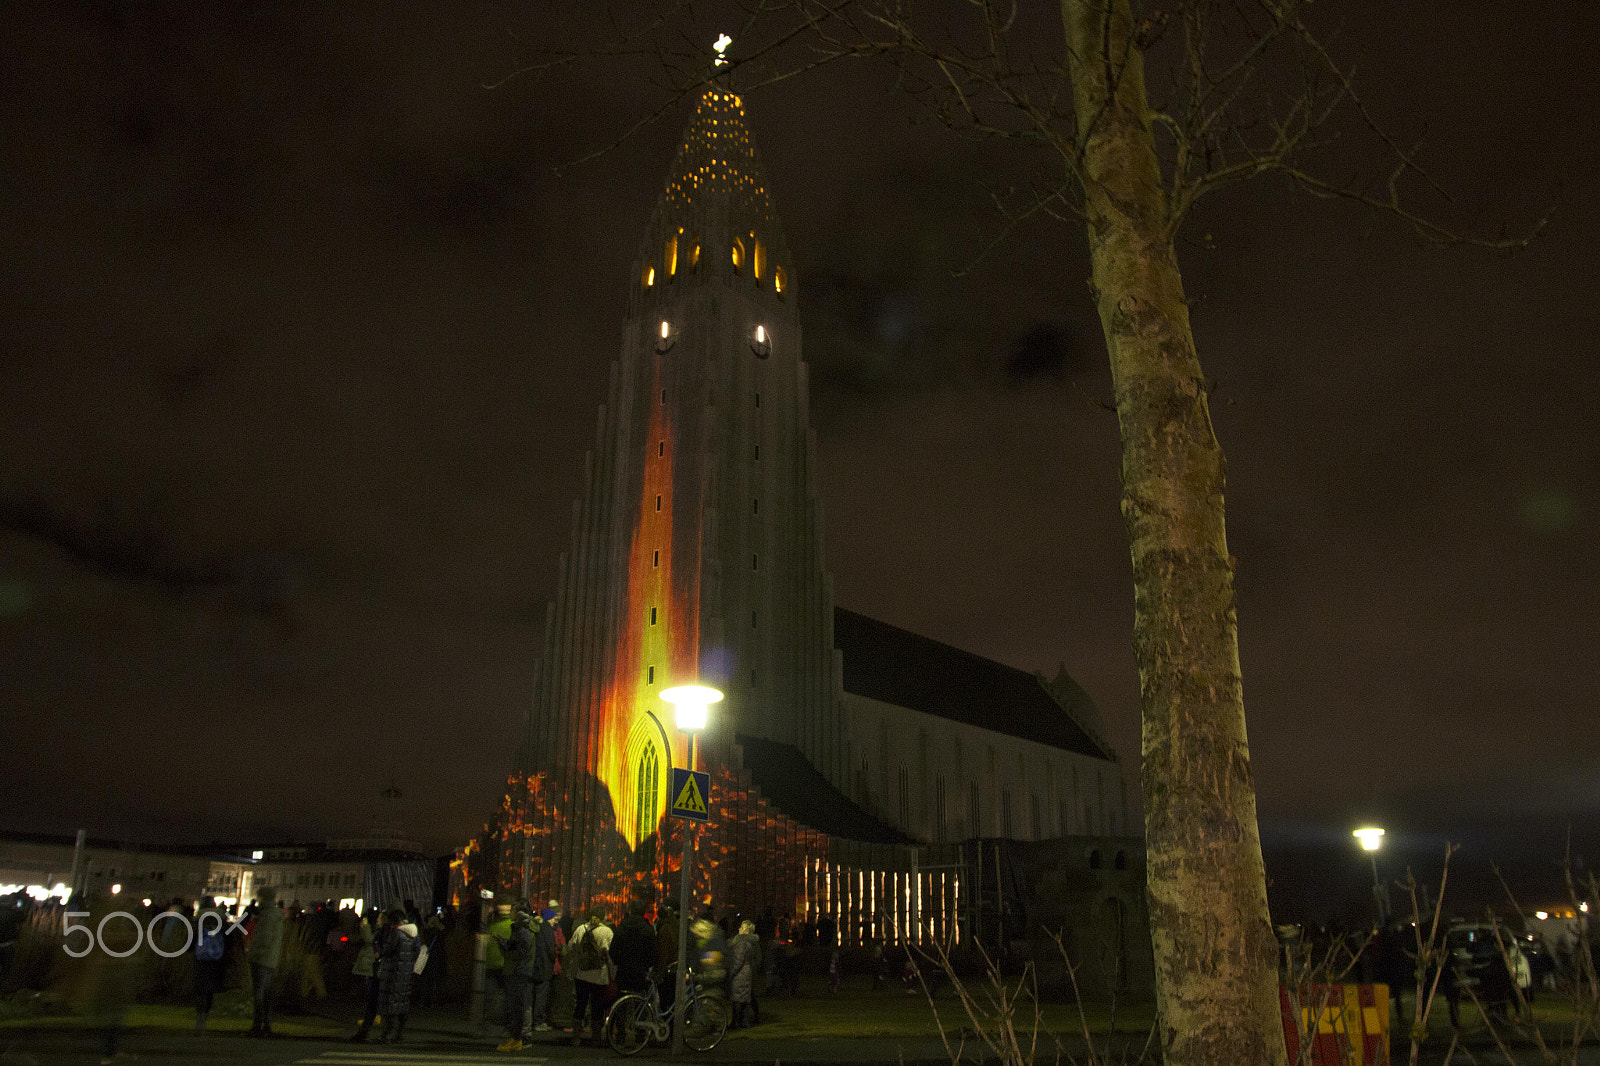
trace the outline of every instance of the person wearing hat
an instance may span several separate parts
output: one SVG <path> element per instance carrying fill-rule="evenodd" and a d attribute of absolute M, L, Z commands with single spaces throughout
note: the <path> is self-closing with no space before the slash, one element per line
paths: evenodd
<path fill-rule="evenodd" d="M 384 1024 L 383 1041 L 396 1043 L 402 1038 L 409 1011 L 412 980 L 419 950 L 418 929 L 401 906 L 393 904 L 385 914 L 392 928 L 385 940 L 379 958 L 379 995 Z"/>

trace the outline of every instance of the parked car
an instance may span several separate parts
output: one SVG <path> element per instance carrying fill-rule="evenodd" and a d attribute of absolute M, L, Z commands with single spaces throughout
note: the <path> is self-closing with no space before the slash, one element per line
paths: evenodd
<path fill-rule="evenodd" d="M 1491 923 L 1464 923 L 1450 927 L 1446 933 L 1446 941 L 1460 981 L 1464 986 L 1481 987 L 1492 966 L 1499 966 L 1509 959 L 1511 973 L 1525 998 L 1531 994 L 1533 985 L 1532 966 L 1527 948 L 1531 947 L 1528 934 L 1519 935 L 1504 925 L 1497 926 Z"/>

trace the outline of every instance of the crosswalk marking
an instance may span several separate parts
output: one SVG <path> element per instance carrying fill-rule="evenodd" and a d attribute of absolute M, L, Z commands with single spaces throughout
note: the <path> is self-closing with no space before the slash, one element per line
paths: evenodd
<path fill-rule="evenodd" d="M 543 1064 L 548 1060 L 542 1057 L 513 1056 L 449 1051 L 433 1051 L 369 1050 L 340 1050 L 323 1052 L 319 1055 L 298 1060 L 291 1066 L 479 1066 L 490 1063 Z"/>

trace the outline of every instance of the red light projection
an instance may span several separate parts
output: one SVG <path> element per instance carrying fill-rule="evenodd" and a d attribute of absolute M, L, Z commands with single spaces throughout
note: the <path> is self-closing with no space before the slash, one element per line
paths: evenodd
<path fill-rule="evenodd" d="M 595 715 L 594 774 L 610 795 L 616 826 L 632 850 L 654 831 L 665 809 L 670 765 L 684 765 L 687 752 L 657 694 L 671 684 L 694 679 L 699 671 L 700 500 L 685 500 L 679 509 L 674 476 L 677 443 L 667 403 L 649 402 L 648 432 L 642 444 L 645 458 L 626 571 L 627 590 L 610 678 Z M 645 396 L 663 395 L 662 352 L 653 358 L 652 386 Z M 653 761 L 645 758 L 650 748 L 656 752 Z"/>

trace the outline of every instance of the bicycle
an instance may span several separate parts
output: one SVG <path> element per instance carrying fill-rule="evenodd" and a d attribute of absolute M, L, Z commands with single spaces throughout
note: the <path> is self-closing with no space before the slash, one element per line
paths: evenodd
<path fill-rule="evenodd" d="M 603 1034 L 608 1045 L 621 1056 L 633 1055 L 652 1042 L 663 1043 L 670 1039 L 673 1019 L 672 1005 L 662 1006 L 656 975 L 652 969 L 646 993 L 628 993 L 618 998 L 608 1012 L 603 1027 Z M 714 991 L 698 990 L 692 978 L 686 984 L 684 1043 L 694 1051 L 709 1051 L 721 1041 L 729 1025 L 731 1011 L 723 998 Z"/>

